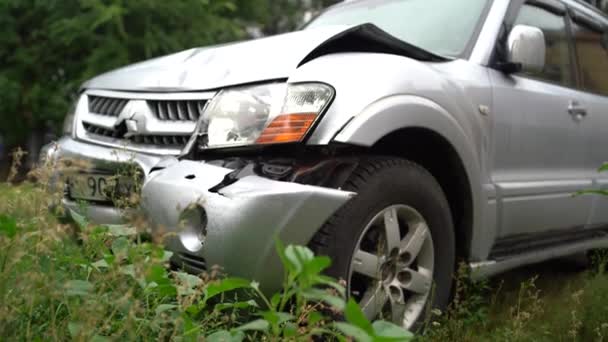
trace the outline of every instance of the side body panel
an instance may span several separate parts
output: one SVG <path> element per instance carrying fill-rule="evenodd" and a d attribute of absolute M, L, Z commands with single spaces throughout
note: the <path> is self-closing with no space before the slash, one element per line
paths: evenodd
<path fill-rule="evenodd" d="M 491 75 L 494 86 L 495 120 L 495 137 L 494 168 L 491 180 L 496 184 L 500 208 L 499 223 L 499 238 L 561 230 L 581 229 L 586 225 L 593 198 L 586 196 L 573 197 L 577 191 L 592 188 L 592 169 L 588 168 L 588 153 L 586 131 L 591 122 L 574 120 L 568 112 L 569 102 L 577 98 L 577 91 L 548 83 L 514 75 L 510 76 L 493 70 Z"/>
<path fill-rule="evenodd" d="M 465 167 L 472 188 L 474 212 L 470 256 L 475 260 L 485 260 L 495 239 L 493 223 L 496 208 L 491 203 L 492 192 L 487 171 L 490 142 L 490 118 L 485 114 L 491 107 L 491 91 L 486 68 L 462 60 L 440 63 L 423 63 L 394 55 L 349 53 L 325 56 L 305 64 L 290 77 L 289 82 L 321 81 L 332 85 L 336 90 L 336 99 L 308 141 L 312 145 L 324 145 L 333 141 L 371 147 L 383 137 L 397 130 L 408 127 L 420 127 L 430 129 L 447 139 L 457 151 Z"/>

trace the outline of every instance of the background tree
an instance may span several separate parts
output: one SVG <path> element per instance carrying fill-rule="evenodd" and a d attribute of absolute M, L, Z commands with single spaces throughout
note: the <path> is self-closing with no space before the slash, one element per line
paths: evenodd
<path fill-rule="evenodd" d="M 28 146 L 33 153 L 40 146 L 42 134 L 49 125 L 58 126 L 75 94 L 83 81 L 99 73 L 130 63 L 196 46 L 201 46 L 246 38 L 245 28 L 248 21 L 256 19 L 255 14 L 238 10 L 240 4 L 255 1 L 207 0 L 183 0 L 179 1 L 149 0 L 130 1 L 126 0 L 0 0 L 0 127 L 0 132 L 8 146 Z"/>

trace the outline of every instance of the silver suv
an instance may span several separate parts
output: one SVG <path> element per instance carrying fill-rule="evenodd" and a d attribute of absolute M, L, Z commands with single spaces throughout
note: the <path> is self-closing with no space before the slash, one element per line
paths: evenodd
<path fill-rule="evenodd" d="M 519 266 L 608 246 L 608 201 L 598 197 L 571 195 L 581 189 L 599 189 L 608 185 L 608 177 L 595 171 L 608 157 L 608 19 L 592 7 L 575 0 L 362 0 L 345 2 L 328 9 L 301 31 L 264 39 L 185 51 L 104 74 L 86 83 L 58 150 L 48 150 L 48 157 L 75 157 L 92 161 L 96 171 L 73 178 L 63 204 L 72 211 L 78 211 L 77 199 L 89 201 L 87 216 L 101 223 L 121 223 L 121 211 L 109 205 L 103 188 L 112 183 L 106 176 L 132 157 L 145 176 L 142 206 L 156 232 L 168 232 L 165 245 L 175 252 L 174 262 L 192 271 L 203 271 L 211 265 L 221 265 L 228 273 L 261 281 L 269 291 L 281 286 L 281 268 L 275 254 L 275 239 L 309 246 L 316 252 L 334 259 L 328 274 L 347 281 L 349 294 L 358 300 L 368 317 L 383 315 L 406 327 L 414 328 L 428 307 L 444 308 L 449 300 L 456 260 L 468 261 L 475 277 L 486 277 Z"/>

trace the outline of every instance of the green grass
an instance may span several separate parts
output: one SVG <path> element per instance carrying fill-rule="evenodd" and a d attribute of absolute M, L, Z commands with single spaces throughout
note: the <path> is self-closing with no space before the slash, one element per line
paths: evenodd
<path fill-rule="evenodd" d="M 269 297 L 259 290 L 260 284 L 250 280 L 223 277 L 217 268 L 199 276 L 169 270 L 168 263 L 171 253 L 152 243 L 142 242 L 134 230 L 117 227 L 102 227 L 80 222 L 79 226 L 60 223 L 47 211 L 49 196 L 41 186 L 26 185 L 18 187 L 0 185 L 0 340 L 85 341 L 133 340 L 210 341 L 308 341 L 315 337 L 342 340 L 353 337 L 361 341 L 411 341 L 411 334 L 399 327 L 384 321 L 368 322 L 356 303 L 346 300 L 344 287 L 321 273 L 331 262 L 327 257 L 316 257 L 307 247 L 276 245 L 285 269 L 283 290 Z M 335 322 L 333 318 L 343 316 L 345 321 Z"/>
<path fill-rule="evenodd" d="M 560 259 L 526 267 L 509 272 L 480 283 L 471 283 L 465 279 L 460 281 L 459 291 L 461 299 L 450 308 L 449 312 L 442 315 L 434 325 L 421 339 L 432 341 L 601 341 L 608 340 L 608 278 L 605 274 L 596 272 L 598 266 L 583 267 L 581 264 L 570 259 Z"/>
<path fill-rule="evenodd" d="M 42 187 L 29 184 L 16 187 L 0 183 L 0 340 L 87 340 L 160 340 L 193 341 L 207 337 L 207 341 L 275 340 L 310 340 L 311 336 L 333 337 L 343 341 L 347 335 L 361 341 L 396 341 L 409 339 L 403 331 L 385 322 L 367 322 L 355 304 L 344 300 L 342 286 L 320 274 L 330 260 L 313 256 L 305 247 L 278 248 L 287 271 L 283 293 L 268 297 L 258 292 L 256 283 L 241 279 L 218 279 L 216 271 L 197 277 L 167 269 L 167 260 L 170 254 L 154 244 L 141 242 L 127 231 L 87 225 L 80 227 L 59 222 L 47 210 L 50 198 Z M 460 273 L 454 304 L 446 313 L 435 312 L 424 333 L 415 338 L 421 341 L 604 341 L 608 335 L 608 277 L 601 272 L 594 272 L 562 259 L 513 271 L 481 283 L 467 281 L 465 268 Z M 332 317 L 346 317 L 346 323 L 334 323 Z M 328 285 L 331 290 L 317 291 L 320 284 Z"/>

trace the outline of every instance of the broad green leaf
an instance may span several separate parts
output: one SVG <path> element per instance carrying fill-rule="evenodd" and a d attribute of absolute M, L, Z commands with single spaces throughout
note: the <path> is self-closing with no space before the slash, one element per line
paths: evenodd
<path fill-rule="evenodd" d="M 184 314 L 182 316 L 183 322 L 183 333 L 184 341 L 190 341 L 194 342 L 199 340 L 198 339 L 201 329 L 201 327 L 195 324 L 191 318 L 188 315 Z"/>
<path fill-rule="evenodd" d="M 262 312 L 262 317 L 272 325 L 276 326 L 280 325 L 284 323 L 295 319 L 295 316 L 292 315 L 288 313 L 280 312 L 268 311 Z"/>
<path fill-rule="evenodd" d="M 68 330 L 72 338 L 74 339 L 79 336 L 81 331 L 82 331 L 83 324 L 79 322 L 69 322 L 68 325 Z"/>
<path fill-rule="evenodd" d="M 258 319 L 243 325 L 235 329 L 237 331 L 260 331 L 264 332 L 268 331 L 270 325 L 268 321 L 262 319 Z"/>
<path fill-rule="evenodd" d="M 329 257 L 323 256 L 318 256 L 316 257 L 315 257 L 306 264 L 306 270 L 311 274 L 319 274 L 326 269 L 331 265 L 331 260 Z"/>
<path fill-rule="evenodd" d="M 158 315 L 168 311 L 171 311 L 179 307 L 178 305 L 168 304 L 162 304 L 158 306 L 155 311 L 156 315 Z"/>
<path fill-rule="evenodd" d="M 406 341 L 411 341 L 413 338 L 413 334 L 403 328 L 396 325 L 392 323 L 385 321 L 377 321 L 373 323 L 373 330 L 375 337 L 382 338 L 382 341 L 393 341 L 397 342 Z"/>
<path fill-rule="evenodd" d="M 604 172 L 608 171 L 608 163 L 605 164 L 601 167 L 600 167 L 598 171 L 600 172 Z"/>
<path fill-rule="evenodd" d="M 223 330 L 214 333 L 206 337 L 205 340 L 207 342 L 240 342 L 244 340 L 245 336 L 245 334 L 241 331 L 237 331 L 231 332 Z"/>
<path fill-rule="evenodd" d="M 93 263 L 92 264 L 93 267 L 98 270 L 104 268 L 109 268 L 109 266 L 108 262 L 104 259 L 101 259 Z"/>
<path fill-rule="evenodd" d="M 251 288 L 250 281 L 244 279 L 236 278 L 227 278 L 218 282 L 212 283 L 207 286 L 204 291 L 205 295 L 204 302 L 215 296 L 224 293 L 238 289 Z"/>
<path fill-rule="evenodd" d="M 286 322 L 283 327 L 283 337 L 285 338 L 289 338 L 296 337 L 298 334 L 298 327 L 295 323 L 291 322 Z"/>
<path fill-rule="evenodd" d="M 155 282 L 159 284 L 165 284 L 170 282 L 167 270 L 163 267 L 159 265 L 152 265 L 147 271 L 146 276 L 146 280 L 149 282 Z"/>
<path fill-rule="evenodd" d="M 278 255 L 284 268 L 289 272 L 287 273 L 295 273 L 296 270 L 294 266 L 287 258 L 286 254 L 285 253 L 286 249 L 284 245 L 280 239 L 276 238 L 275 241 L 275 248 Z"/>
<path fill-rule="evenodd" d="M 330 305 L 334 308 L 338 310 L 344 310 L 345 306 L 345 300 L 339 297 L 333 295 L 329 293 L 325 290 L 313 288 L 301 291 L 301 295 L 305 298 L 309 300 L 316 301 L 322 301 Z"/>
<path fill-rule="evenodd" d="M 181 272 L 177 272 L 175 273 L 181 284 L 190 289 L 194 288 L 201 285 L 203 282 L 201 278 L 187 273 Z"/>
<path fill-rule="evenodd" d="M 15 219 L 11 217 L 4 215 L 0 215 L 0 234 L 8 237 L 12 239 L 12 238 L 16 236 L 17 230 L 17 224 Z"/>
<path fill-rule="evenodd" d="M 297 246 L 289 245 L 285 250 L 285 256 L 288 261 L 293 267 L 296 273 L 302 272 L 304 265 L 308 263 L 314 259 L 314 254 L 309 248 L 301 246 Z"/>
<path fill-rule="evenodd" d="M 113 242 L 111 248 L 113 253 L 117 256 L 119 260 L 121 260 L 127 257 L 128 253 L 131 243 L 128 239 L 124 237 L 120 237 Z"/>
<path fill-rule="evenodd" d="M 372 334 L 374 330 L 372 325 L 370 321 L 366 317 L 360 307 L 353 298 L 349 298 L 347 305 L 346 303 L 345 316 L 347 321 L 352 324 L 366 331 L 367 333 Z"/>
<path fill-rule="evenodd" d="M 111 236 L 118 237 L 129 237 L 133 236 L 137 234 L 137 232 L 136 228 L 125 225 L 108 225 L 108 231 Z"/>
<path fill-rule="evenodd" d="M 317 311 L 314 311 L 310 313 L 308 317 L 308 324 L 309 326 L 313 326 L 325 319 L 324 315 Z"/>
<path fill-rule="evenodd" d="M 94 285 L 88 281 L 80 280 L 69 280 L 65 285 L 66 294 L 69 296 L 84 296 L 90 294 L 94 289 Z"/>
<path fill-rule="evenodd" d="M 133 279 L 138 280 L 137 277 L 135 269 L 135 266 L 132 264 L 128 264 L 130 265 L 126 265 L 120 268 L 120 273 L 124 274 L 125 275 L 131 276 Z"/>
<path fill-rule="evenodd" d="M 344 299 L 346 296 L 346 291 L 344 287 L 345 286 L 340 285 L 336 280 L 330 277 L 322 275 L 319 275 L 315 277 L 315 281 L 319 284 L 323 284 L 324 285 L 329 286 L 338 291 L 339 295 L 343 297 Z"/>
<path fill-rule="evenodd" d="M 337 322 L 333 324 L 337 329 L 345 335 L 352 338 L 358 342 L 374 342 L 373 337 L 369 335 L 366 331 L 358 327 L 348 323 L 342 322 Z"/>
<path fill-rule="evenodd" d="M 160 256 L 160 261 L 164 263 L 169 262 L 172 257 L 173 257 L 174 253 L 170 251 L 164 250 L 163 249 L 163 253 L 161 257 Z"/>
<path fill-rule="evenodd" d="M 228 303 L 220 303 L 216 305 L 215 305 L 214 309 L 218 311 L 223 311 L 229 309 L 242 309 L 255 308 L 259 308 L 259 305 L 254 300 L 250 300 L 248 301 L 236 302 L 232 303 L 226 302 Z"/>
<path fill-rule="evenodd" d="M 68 209 L 71 217 L 74 221 L 81 229 L 85 229 L 88 225 L 89 223 L 85 216 L 79 214 L 79 213 L 72 209 Z"/>

